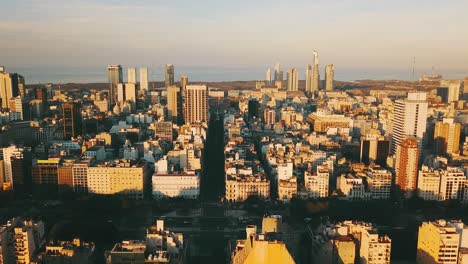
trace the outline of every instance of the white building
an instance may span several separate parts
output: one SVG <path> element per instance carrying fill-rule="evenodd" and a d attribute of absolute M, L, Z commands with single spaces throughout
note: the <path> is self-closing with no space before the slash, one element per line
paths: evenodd
<path fill-rule="evenodd" d="M 351 200 L 356 199 L 365 199 L 369 198 L 370 194 L 366 192 L 363 180 L 361 177 L 350 174 L 345 174 L 347 175 L 342 175 L 337 178 L 337 189 L 341 191 L 346 198 Z"/>
<path fill-rule="evenodd" d="M 328 197 L 329 193 L 329 180 L 330 172 L 327 166 L 317 166 L 317 170 L 315 174 L 308 170 L 304 171 L 304 181 L 306 190 L 308 193 L 308 197 L 316 199 L 319 198 L 323 198 Z"/>
<path fill-rule="evenodd" d="M 431 169 L 426 166 L 422 166 L 422 170 L 419 170 L 418 177 L 418 183 L 417 187 L 418 189 L 418 196 L 425 200 L 441 200 L 440 189 L 440 171 Z"/>
<path fill-rule="evenodd" d="M 372 199 L 390 199 L 390 194 L 392 183 L 392 173 L 387 170 L 379 166 L 369 166 L 369 170 L 367 174 L 367 178 Z"/>
<path fill-rule="evenodd" d="M 449 167 L 441 173 L 440 188 L 440 194 L 442 200 L 451 200 L 449 199 L 462 200 L 463 189 L 467 180 L 462 170 L 458 168 L 453 167 Z"/>
<path fill-rule="evenodd" d="M 392 136 L 392 153 L 396 153 L 396 146 L 402 142 L 407 136 L 414 136 L 418 141 L 420 153 L 422 153 L 422 142 L 426 129 L 428 110 L 427 96 L 425 92 L 409 92 L 407 98 L 408 99 L 398 100 L 395 102 L 393 127 Z"/>
<path fill-rule="evenodd" d="M 198 173 L 194 171 L 185 171 L 187 172 L 175 173 L 158 173 L 153 174 L 152 179 L 152 192 L 153 198 L 158 199 L 167 198 L 182 197 L 188 199 L 197 199 L 199 195 L 200 191 L 200 179 Z M 164 169 L 165 168 L 158 168 L 164 170 Z"/>

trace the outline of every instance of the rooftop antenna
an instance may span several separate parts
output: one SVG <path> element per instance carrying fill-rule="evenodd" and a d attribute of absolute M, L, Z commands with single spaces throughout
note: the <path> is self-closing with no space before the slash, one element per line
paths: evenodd
<path fill-rule="evenodd" d="M 435 77 L 435 66 L 432 66 L 432 77 Z"/>
<path fill-rule="evenodd" d="M 415 76 L 415 67 L 416 59 L 417 58 L 413 57 L 413 61 L 412 74 L 412 82 L 414 82 L 415 78 L 414 80 Z"/>

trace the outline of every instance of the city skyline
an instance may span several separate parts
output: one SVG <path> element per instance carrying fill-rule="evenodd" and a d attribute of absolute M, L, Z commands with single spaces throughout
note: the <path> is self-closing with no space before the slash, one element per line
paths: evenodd
<path fill-rule="evenodd" d="M 184 8 L 185 1 L 157 3 L 142 1 L 130 2 L 118 1 L 85 1 L 76 6 L 73 1 L 58 5 L 56 0 L 38 1 L 25 1 L 5 3 L 0 14 L 4 20 L 0 28 L 6 38 L 0 45 L 5 52 L 1 62 L 13 71 L 29 73 L 23 69 L 50 69 L 49 74 L 29 77 L 32 83 L 61 80 L 48 76 L 55 72 L 67 75 L 67 69 L 92 69 L 92 73 L 108 64 L 119 64 L 131 67 L 145 65 L 157 71 L 167 63 L 172 63 L 179 69 L 191 69 L 199 67 L 218 69 L 219 77 L 188 72 L 196 80 L 214 81 L 224 79 L 253 80 L 263 76 L 265 66 L 278 61 L 286 68 L 296 67 L 302 73 L 306 65 L 311 63 L 313 49 L 318 50 L 323 58 L 320 65 L 335 64 L 338 68 L 336 80 L 355 80 L 366 76 L 377 79 L 410 79 L 413 60 L 416 56 L 416 74 L 431 74 L 431 67 L 435 66 L 437 72 L 449 78 L 460 78 L 464 76 L 468 54 L 465 35 L 458 34 L 456 29 L 460 21 L 447 18 L 456 16 L 465 21 L 462 11 L 468 7 L 466 3 L 456 2 L 439 3 L 435 1 L 425 2 L 424 7 L 418 0 L 410 3 L 399 1 L 389 7 L 381 2 L 360 1 L 352 2 L 321 1 L 314 3 L 298 1 L 291 4 L 256 1 L 247 5 L 242 1 L 223 5 L 212 1 L 206 1 L 189 10 Z M 247 69 L 254 72 L 251 77 L 236 73 L 234 69 Z M 291 11 L 298 12 L 292 19 L 281 19 L 282 15 Z M 271 32 L 284 32 L 281 37 L 271 41 Z M 319 10 L 313 20 L 306 15 L 311 10 Z M 67 80 L 77 82 L 79 78 L 74 77 Z M 168 38 L 157 37 L 164 34 L 170 34 Z M 242 11 L 242 21 L 236 19 Z M 274 22 L 266 17 L 278 17 Z M 35 20 L 39 13 L 43 19 Z"/>

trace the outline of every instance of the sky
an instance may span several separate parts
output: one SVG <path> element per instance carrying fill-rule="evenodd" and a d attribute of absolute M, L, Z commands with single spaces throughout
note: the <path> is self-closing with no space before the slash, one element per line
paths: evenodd
<path fill-rule="evenodd" d="M 124 66 L 149 66 L 155 79 L 162 78 L 163 64 L 174 63 L 177 75 L 183 70 L 195 79 L 263 79 L 267 68 L 279 61 L 285 71 L 290 67 L 296 67 L 302 71 L 308 63 L 312 63 L 312 52 L 317 49 L 321 66 L 334 63 L 337 78 L 349 80 L 362 78 L 387 79 L 395 78 L 410 79 L 414 56 L 416 74 L 431 73 L 431 67 L 435 66 L 437 72 L 451 78 L 460 78 L 468 74 L 468 1 L 462 0 L 303 0 L 276 1 L 250 0 L 39 0 L 2 0 L 0 12 L 0 65 L 5 65 L 9 71 L 23 72 L 27 80 L 40 82 L 49 78 L 66 81 L 81 78 L 106 80 L 106 64 L 120 64 Z"/>

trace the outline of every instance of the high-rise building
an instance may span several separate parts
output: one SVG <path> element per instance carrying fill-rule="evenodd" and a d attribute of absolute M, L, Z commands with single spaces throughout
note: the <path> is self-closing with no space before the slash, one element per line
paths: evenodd
<path fill-rule="evenodd" d="M 181 121 L 182 111 L 182 104 L 181 89 L 178 87 L 173 85 L 166 88 L 167 92 L 167 111 L 168 119 L 166 120 L 169 120 L 175 123 L 179 123 Z"/>
<path fill-rule="evenodd" d="M 444 118 L 443 121 L 436 122 L 434 132 L 435 152 L 440 155 L 450 155 L 459 151 L 460 138 L 461 124 L 454 122 L 454 118 Z"/>
<path fill-rule="evenodd" d="M 31 152 L 23 147 L 19 147 L 13 145 L 1 149 L 1 153 L 3 161 L 3 173 L 4 179 L 1 179 L 0 182 L 4 182 L 10 186 L 9 189 L 14 189 L 16 184 L 27 184 L 27 176 L 30 172 L 27 168 L 31 169 L 31 157 L 27 154 Z M 24 160 L 24 167 L 25 171 L 21 172 L 17 170 L 14 170 L 15 161 L 18 162 L 18 160 Z"/>
<path fill-rule="evenodd" d="M 369 135 L 361 137 L 361 142 L 360 161 L 367 165 L 368 165 L 374 162 L 382 166 L 386 166 L 387 159 L 389 152 L 390 146 L 390 142 L 384 136 L 372 135 Z"/>
<path fill-rule="evenodd" d="M 312 87 L 312 92 L 317 92 L 320 88 L 320 78 L 319 67 L 318 52 L 314 50 L 313 55 L 313 68 Z"/>
<path fill-rule="evenodd" d="M 18 74 L 14 73 L 10 73 L 4 72 L 0 74 L 0 95 L 1 107 L 5 109 L 9 107 L 9 100 L 14 97 L 18 96 L 19 92 L 18 83 Z"/>
<path fill-rule="evenodd" d="M 30 114 L 29 103 L 23 98 L 19 96 L 10 98 L 9 105 L 10 112 L 15 112 L 20 113 L 21 120 L 30 120 Z"/>
<path fill-rule="evenodd" d="M 120 83 L 118 84 L 117 85 L 117 94 L 116 98 L 117 96 L 117 101 L 115 102 L 120 103 L 122 104 L 125 100 L 125 85 L 124 83 Z"/>
<path fill-rule="evenodd" d="M 140 89 L 143 90 L 147 91 L 149 89 L 148 78 L 148 68 L 146 67 L 141 67 L 140 70 Z"/>
<path fill-rule="evenodd" d="M 82 133 L 82 126 L 81 107 L 81 103 L 77 102 L 66 102 L 62 104 L 63 129 L 64 127 L 64 139 L 69 139 L 73 137 L 76 137 Z"/>
<path fill-rule="evenodd" d="M 134 103 L 136 102 L 137 91 L 136 90 L 136 84 L 134 83 L 130 83 L 130 82 L 125 84 L 125 101 L 130 101 Z"/>
<path fill-rule="evenodd" d="M 409 92 L 407 98 L 402 100 L 396 100 L 394 111 L 394 118 L 392 136 L 392 154 L 394 154 L 396 150 L 396 146 L 404 140 L 409 135 L 417 138 L 420 154 L 422 154 L 422 143 L 426 130 L 428 106 L 425 92 Z"/>
<path fill-rule="evenodd" d="M 313 72 L 312 67 L 309 63 L 306 67 L 306 80 L 305 91 L 307 92 L 311 92 L 312 90 L 312 80 Z"/>
<path fill-rule="evenodd" d="M 131 67 L 127 69 L 128 73 L 128 77 L 127 82 L 130 83 L 136 83 L 137 81 L 136 69 L 135 67 Z"/>
<path fill-rule="evenodd" d="M 329 64 L 331 65 L 327 65 L 325 69 L 325 86 L 327 91 L 333 91 L 334 89 L 334 70 L 335 68 L 333 64 Z"/>
<path fill-rule="evenodd" d="M 180 86 L 182 90 L 182 94 L 184 92 L 186 87 L 188 84 L 188 76 L 184 74 L 182 74 L 181 77 Z"/>
<path fill-rule="evenodd" d="M 417 254 L 416 262 L 419 264 L 434 264 L 438 263 L 451 264 L 458 264 L 458 258 L 459 248 L 461 244 L 461 236 L 460 232 L 464 233 L 464 224 L 460 222 L 441 220 L 428 222 L 423 222 L 418 231 Z"/>
<path fill-rule="evenodd" d="M 266 75 L 265 80 L 266 84 L 271 84 L 272 80 L 272 77 L 271 70 L 269 67 L 266 71 Z"/>
<path fill-rule="evenodd" d="M 17 77 L 18 75 L 18 92 L 21 97 L 25 97 L 26 93 L 25 88 L 25 78 L 21 75 L 18 74 Z"/>
<path fill-rule="evenodd" d="M 80 193 L 87 193 L 88 191 L 88 168 L 90 165 L 91 161 L 88 159 L 84 160 L 82 160 L 75 162 L 72 166 L 73 191 Z M 109 182 L 106 183 L 110 184 Z"/>
<path fill-rule="evenodd" d="M 32 167 L 32 183 L 36 185 L 44 185 L 57 186 L 58 182 L 58 167 L 60 160 L 59 158 L 50 158 L 46 160 L 37 160 L 37 164 Z"/>
<path fill-rule="evenodd" d="M 440 189 L 440 171 L 431 169 L 427 166 L 422 166 L 421 170 L 419 170 L 418 175 L 418 183 L 417 187 L 418 191 L 418 196 L 425 200 L 441 200 Z"/>
<path fill-rule="evenodd" d="M 38 245 L 35 244 L 33 230 L 29 227 L 15 227 L 14 230 L 14 240 L 14 247 L 15 263 L 22 263 L 27 264 L 32 263 L 34 254 Z"/>
<path fill-rule="evenodd" d="M 276 114 L 275 109 L 267 108 L 264 111 L 264 121 L 265 125 L 270 126 L 275 124 L 276 122 Z"/>
<path fill-rule="evenodd" d="M 166 64 L 165 69 L 165 86 L 166 88 L 170 86 L 174 85 L 174 66 L 171 64 Z"/>
<path fill-rule="evenodd" d="M 440 181 L 440 195 L 442 200 L 457 200 L 462 201 L 463 190 L 467 181 L 464 172 L 460 168 L 454 167 L 448 167 L 447 169 L 442 171 Z"/>
<path fill-rule="evenodd" d="M 122 83 L 123 83 L 123 78 L 122 69 L 121 65 L 109 65 L 107 68 L 109 87 L 109 96 L 111 105 L 115 103 L 117 100 L 117 93 L 116 88 L 117 90 L 117 84 Z"/>
<path fill-rule="evenodd" d="M 185 112 L 184 121 L 188 124 L 193 123 L 208 122 L 208 87 L 205 85 L 187 85 L 185 93 L 185 101 L 184 108 L 185 106 L 184 114 Z"/>
<path fill-rule="evenodd" d="M 278 63 L 275 64 L 274 73 L 274 81 L 280 81 L 278 80 L 282 81 L 282 75 L 280 80 L 280 64 Z"/>
<path fill-rule="evenodd" d="M 299 77 L 299 76 L 298 72 L 296 68 L 293 68 L 288 70 L 288 91 L 298 91 Z"/>
<path fill-rule="evenodd" d="M 462 84 L 462 81 L 458 80 L 441 80 L 440 83 L 440 87 L 445 87 L 448 89 L 447 102 L 449 103 L 460 100 L 459 99 L 459 95 Z"/>
<path fill-rule="evenodd" d="M 418 141 L 415 137 L 409 137 L 397 145 L 396 152 L 395 166 L 396 180 L 396 184 L 404 193 L 406 197 L 411 197 L 413 191 L 415 191 L 417 187 L 418 165 L 419 158 Z"/>

